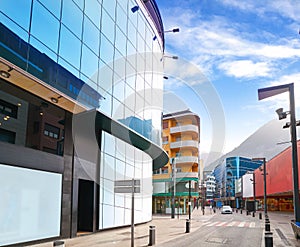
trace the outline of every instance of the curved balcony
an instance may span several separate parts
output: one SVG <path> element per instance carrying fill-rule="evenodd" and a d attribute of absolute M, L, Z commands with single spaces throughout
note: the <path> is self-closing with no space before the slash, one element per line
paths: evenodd
<path fill-rule="evenodd" d="M 199 133 L 198 131 L 198 127 L 195 125 L 189 124 L 191 125 L 187 125 L 172 127 L 170 129 L 170 134 L 180 133 L 185 132 L 193 132 L 198 134 Z"/>
<path fill-rule="evenodd" d="M 176 157 L 175 160 L 176 164 L 185 163 L 198 163 L 198 157 L 196 156 L 178 156 L 180 157 Z"/>
<path fill-rule="evenodd" d="M 198 148 L 198 142 L 193 140 L 189 140 L 185 141 L 181 141 L 175 142 L 170 143 L 170 148 L 173 149 L 179 148 L 190 147 L 199 149 Z"/>

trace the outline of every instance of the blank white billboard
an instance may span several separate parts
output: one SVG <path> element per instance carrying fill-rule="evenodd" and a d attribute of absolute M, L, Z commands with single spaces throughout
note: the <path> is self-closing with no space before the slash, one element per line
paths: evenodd
<path fill-rule="evenodd" d="M 39 171 L 30 169 L 20 168 L 0 164 L 0 246 L 42 239 L 59 236 L 60 232 L 61 204 L 62 178 L 61 174 Z"/>

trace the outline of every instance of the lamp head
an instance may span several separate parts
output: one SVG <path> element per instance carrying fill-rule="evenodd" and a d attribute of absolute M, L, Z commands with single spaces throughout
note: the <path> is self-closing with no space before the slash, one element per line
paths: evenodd
<path fill-rule="evenodd" d="M 287 116 L 287 112 L 285 112 L 284 113 L 283 108 L 280 108 L 276 110 L 277 115 L 278 113 L 279 120 L 285 119 Z"/>

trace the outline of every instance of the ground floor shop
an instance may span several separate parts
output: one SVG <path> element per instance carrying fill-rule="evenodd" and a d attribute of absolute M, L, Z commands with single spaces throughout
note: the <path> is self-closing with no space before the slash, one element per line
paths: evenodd
<path fill-rule="evenodd" d="M 198 196 L 196 194 L 198 193 L 193 193 L 193 194 L 189 199 L 189 195 L 176 196 L 175 199 L 175 214 L 188 214 L 189 212 L 189 205 L 191 205 L 191 210 L 196 207 L 199 207 L 201 203 L 199 200 Z M 171 214 L 172 212 L 172 196 L 153 196 L 152 205 L 152 210 L 154 214 Z"/>

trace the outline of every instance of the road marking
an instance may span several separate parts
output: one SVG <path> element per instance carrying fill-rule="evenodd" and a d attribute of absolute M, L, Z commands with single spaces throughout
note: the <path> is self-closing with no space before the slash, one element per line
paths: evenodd
<path fill-rule="evenodd" d="M 237 226 L 240 227 L 244 227 L 244 226 L 246 222 L 242 222 Z"/>
<path fill-rule="evenodd" d="M 254 228 L 255 226 L 255 222 L 251 222 L 249 226 L 250 228 Z"/>
<path fill-rule="evenodd" d="M 213 223 L 206 225 L 209 226 L 214 226 L 215 224 L 219 224 L 220 222 L 218 220 L 217 222 L 213 222 Z"/>
<path fill-rule="evenodd" d="M 229 222 L 228 226 L 233 226 L 238 222 L 234 221 L 230 223 Z"/>
<path fill-rule="evenodd" d="M 216 225 L 217 226 L 222 226 L 228 223 L 226 222 L 222 222 Z"/>

